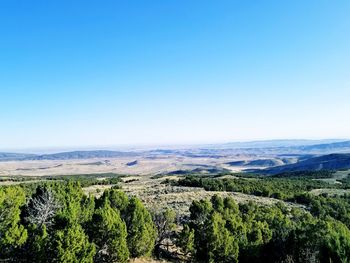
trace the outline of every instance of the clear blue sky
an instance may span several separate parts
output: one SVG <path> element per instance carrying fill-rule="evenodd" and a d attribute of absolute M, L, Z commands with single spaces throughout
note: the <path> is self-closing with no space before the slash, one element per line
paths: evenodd
<path fill-rule="evenodd" d="M 45 1 L 3 0 L 0 5 L 0 149 L 55 146 L 59 147 L 128 144 L 166 144 L 218 142 L 257 139 L 290 138 L 342 138 L 350 136 L 350 1 L 299 0 L 253 1 L 234 0 L 224 1 L 189 0 L 99 1 L 75 0 Z"/>

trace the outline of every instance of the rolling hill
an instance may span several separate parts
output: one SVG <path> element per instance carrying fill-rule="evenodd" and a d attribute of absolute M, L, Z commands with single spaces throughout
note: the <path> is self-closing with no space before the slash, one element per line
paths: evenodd
<path fill-rule="evenodd" d="M 102 158 L 106 158 L 127 157 L 138 156 L 138 154 L 134 152 L 109 151 L 105 150 L 97 150 L 95 151 L 78 151 L 66 152 L 50 154 L 37 155 L 33 154 L 9 153 L 0 153 L 0 161 L 10 161 L 17 160 L 15 161 L 32 160 L 62 160 L 81 159 Z"/>
<path fill-rule="evenodd" d="M 35 155 L 34 154 L 30 154 L 14 153 L 4 153 L 0 152 L 0 161 L 4 161 L 21 160 L 26 160 L 24 159 L 35 157 Z"/>
<path fill-rule="evenodd" d="M 218 144 L 207 147 L 195 147 L 172 149 L 153 149 L 134 151 L 129 151 L 97 150 L 75 151 L 71 151 L 48 154 L 34 154 L 12 153 L 0 153 L 0 161 L 10 161 L 14 160 L 18 161 L 27 160 L 62 160 L 79 159 L 102 158 L 132 157 L 137 156 L 146 156 L 151 157 L 168 155 L 175 156 L 183 156 L 193 158 L 213 158 L 217 159 L 225 157 L 237 156 L 241 155 L 243 160 L 246 157 L 257 157 L 257 161 L 246 161 L 242 163 L 231 163 L 232 166 L 238 165 L 259 167 L 264 166 L 269 167 L 286 164 L 285 160 L 280 156 L 287 155 L 292 155 L 301 156 L 307 154 L 314 154 L 350 153 L 350 141 L 326 140 L 319 141 L 299 140 L 277 140 L 275 141 L 261 141 L 240 143 Z"/>
<path fill-rule="evenodd" d="M 350 154 L 331 154 L 315 157 L 292 164 L 291 164 L 264 169 L 259 171 L 260 172 L 268 174 L 275 174 L 287 172 L 308 171 L 331 170 L 350 169 Z"/>
<path fill-rule="evenodd" d="M 259 159 L 248 161 L 236 161 L 225 163 L 231 166 L 237 166 L 256 167 L 269 167 L 280 166 L 286 164 L 283 159 L 271 158 L 269 159 Z"/>
<path fill-rule="evenodd" d="M 111 158 L 129 156 L 135 156 L 138 154 L 131 152 L 110 151 L 102 150 L 99 150 L 95 151 L 79 151 L 67 152 L 52 154 L 39 155 L 31 158 L 29 159 L 36 160 L 61 160 L 80 159 L 103 158 Z"/>
<path fill-rule="evenodd" d="M 341 141 L 343 142 L 326 143 L 322 144 L 310 145 L 305 146 L 301 146 L 298 148 L 302 151 L 309 152 L 332 152 L 336 153 L 337 152 L 341 152 L 345 151 L 349 152 L 350 148 L 350 141 Z"/>

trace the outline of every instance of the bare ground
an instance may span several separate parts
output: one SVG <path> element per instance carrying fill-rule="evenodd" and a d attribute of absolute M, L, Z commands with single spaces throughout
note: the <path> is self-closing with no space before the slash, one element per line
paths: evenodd
<path fill-rule="evenodd" d="M 80 160 L 50 160 L 28 161 L 6 161 L 0 162 L 0 176 L 38 176 L 74 174 L 97 173 L 105 173 L 109 172 L 121 174 L 134 175 L 144 175 L 164 173 L 180 170 L 187 170 L 205 166 L 210 166 L 222 168 L 230 168 L 224 163 L 236 160 L 234 157 L 230 158 L 196 158 L 186 157 L 162 156 L 153 158 L 141 157 L 133 158 L 129 157 L 111 158 L 110 159 L 100 158 Z M 241 168 L 235 166 L 234 171 L 239 171 Z M 134 165 L 127 165 L 130 163 L 136 161 Z"/>

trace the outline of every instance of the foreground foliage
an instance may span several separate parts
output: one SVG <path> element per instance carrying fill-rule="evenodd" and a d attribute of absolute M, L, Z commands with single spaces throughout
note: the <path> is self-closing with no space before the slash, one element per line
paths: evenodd
<path fill-rule="evenodd" d="M 324 218 L 314 217 L 307 213 L 298 209 L 289 210 L 280 203 L 271 207 L 258 207 L 254 202 L 238 206 L 230 197 L 223 199 L 215 195 L 210 201 L 204 200 L 194 202 L 191 206 L 191 221 L 184 227 L 178 243 L 183 247 L 184 251 L 191 252 L 194 260 L 202 262 L 300 262 L 350 262 L 350 231 L 344 224 L 328 216 Z"/>
<path fill-rule="evenodd" d="M 33 190 L 29 187 L 4 187 L 0 189 L 0 261 L 17 262 L 80 262 L 88 263 L 93 262 L 126 262 L 131 257 L 152 255 L 156 237 L 156 230 L 149 213 L 138 198 L 129 198 L 123 193 L 115 189 L 106 191 L 100 199 L 85 196 L 79 182 L 68 181 L 64 182 L 43 184 Z"/>
<path fill-rule="evenodd" d="M 271 262 L 276 263 L 291 262 L 295 263 L 308 262 L 350 262 L 350 196 L 310 195 L 308 191 L 326 184 L 306 178 L 291 179 L 279 178 L 266 179 L 252 178 L 228 179 L 188 177 L 178 182 L 179 185 L 203 187 L 208 190 L 225 191 L 240 191 L 252 194 L 268 196 L 303 204 L 305 209 L 290 208 L 281 203 L 271 206 L 259 206 L 254 203 L 236 204 L 231 197 L 224 198 L 214 195 L 211 200 L 195 200 L 190 207 L 190 218 L 181 217 L 181 222 L 174 211 L 168 209 L 161 211 L 155 208 L 151 215 L 140 200 L 129 196 L 117 189 L 106 190 L 99 199 L 84 195 L 80 182 L 67 180 L 56 182 L 48 182 L 4 187 L 0 187 L 0 262 L 66 262 L 70 263 L 81 262 L 87 263 L 98 262 L 127 262 L 130 258 L 156 256 L 172 256 L 177 253 L 182 261 L 207 262 Z M 177 244 L 175 252 L 168 247 Z"/>

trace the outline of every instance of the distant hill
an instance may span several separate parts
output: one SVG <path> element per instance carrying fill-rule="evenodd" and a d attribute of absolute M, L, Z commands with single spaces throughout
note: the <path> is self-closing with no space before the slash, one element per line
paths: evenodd
<path fill-rule="evenodd" d="M 97 150 L 95 151 L 78 151 L 66 152 L 50 154 L 37 155 L 33 154 L 29 154 L 7 153 L 0 153 L 0 161 L 19 160 L 17 161 L 26 160 L 61 160 L 80 159 L 103 158 L 129 157 L 139 156 L 134 152 L 106 151 L 108 150 Z"/>
<path fill-rule="evenodd" d="M 130 162 L 126 163 L 127 166 L 134 166 L 138 164 L 138 161 L 137 160 Z"/>
<path fill-rule="evenodd" d="M 34 157 L 36 155 L 30 154 L 14 153 L 0 153 L 0 161 L 4 161 L 21 160 L 25 160 L 25 159 Z"/>
<path fill-rule="evenodd" d="M 147 150 L 136 152 L 131 151 L 129 152 L 106 150 L 74 151 L 70 151 L 50 154 L 33 154 L 11 153 L 0 153 L 0 161 L 19 160 L 62 160 L 79 159 L 102 158 L 133 157 L 139 156 L 152 157 L 169 155 L 176 156 L 183 156 L 193 158 L 212 158 L 233 157 L 231 156 L 246 158 L 246 159 L 257 158 L 264 156 L 264 159 L 258 160 L 248 163 L 235 164 L 233 163 L 229 165 L 263 166 L 268 167 L 286 164 L 289 160 L 283 160 L 282 156 L 294 155 L 298 158 L 302 156 L 311 154 L 315 155 L 337 153 L 350 153 L 350 141 L 328 140 L 313 141 L 311 140 L 273 140 L 271 141 L 261 141 L 221 144 L 211 145 L 207 147 L 196 147 L 180 149 L 163 149 Z M 271 157 L 271 160 L 266 159 Z"/>
<path fill-rule="evenodd" d="M 343 139 L 336 139 L 314 140 L 299 140 L 292 139 L 288 140 L 266 140 L 256 141 L 240 142 L 236 142 L 220 144 L 213 144 L 206 148 L 223 148 L 227 149 L 229 148 L 233 149 L 246 148 L 268 148 L 291 147 L 298 147 L 325 144 L 331 144 L 346 141 Z"/>
<path fill-rule="evenodd" d="M 344 141 L 340 142 L 331 143 L 312 145 L 305 146 L 301 146 L 298 148 L 302 151 L 309 152 L 328 152 L 335 151 L 333 152 L 349 151 L 350 149 L 350 141 Z"/>
<path fill-rule="evenodd" d="M 275 174 L 288 172 L 307 171 L 333 170 L 350 169 L 350 154 L 331 154 L 315 157 L 305 160 L 292 164 L 274 167 L 266 169 L 259 171 L 268 174 Z"/>
<path fill-rule="evenodd" d="M 286 164 L 282 161 L 284 160 L 276 159 L 257 159 L 259 160 L 254 160 L 250 162 L 249 163 L 250 166 L 256 166 L 267 167 L 271 167 L 283 165 Z"/>
<path fill-rule="evenodd" d="M 259 159 L 248 161 L 236 161 L 225 163 L 231 166 L 238 166 L 257 167 L 271 167 L 284 165 L 290 163 L 290 160 L 288 159 L 284 159 L 271 158 L 267 159 Z"/>
<path fill-rule="evenodd" d="M 110 158 L 128 156 L 134 156 L 138 155 L 136 153 L 128 152 L 112 151 L 102 150 L 98 150 L 96 151 L 79 151 L 67 152 L 52 154 L 39 155 L 31 158 L 31 159 L 36 160 L 60 160 L 79 159 L 102 158 Z"/>
<path fill-rule="evenodd" d="M 229 170 L 222 168 L 216 167 L 212 167 L 214 168 L 198 168 L 192 169 L 186 170 L 188 169 L 182 170 L 184 169 L 176 170 L 171 172 L 165 173 L 168 175 L 182 175 L 201 174 L 215 174 L 227 172 L 231 172 Z"/>
<path fill-rule="evenodd" d="M 234 166 L 246 166 L 249 161 L 244 161 L 245 160 L 241 161 L 234 161 L 226 163 L 227 165 Z"/>
<path fill-rule="evenodd" d="M 269 156 L 294 155 L 298 156 L 307 155 L 315 155 L 337 153 L 350 153 L 350 141 L 330 140 L 273 140 L 271 141 L 264 141 L 218 144 L 209 145 L 198 147 L 182 149 L 166 149 L 150 151 L 146 152 L 149 154 L 156 155 L 178 155 L 196 158 L 196 157 L 213 158 L 229 157 L 234 155 L 256 156 Z"/>

